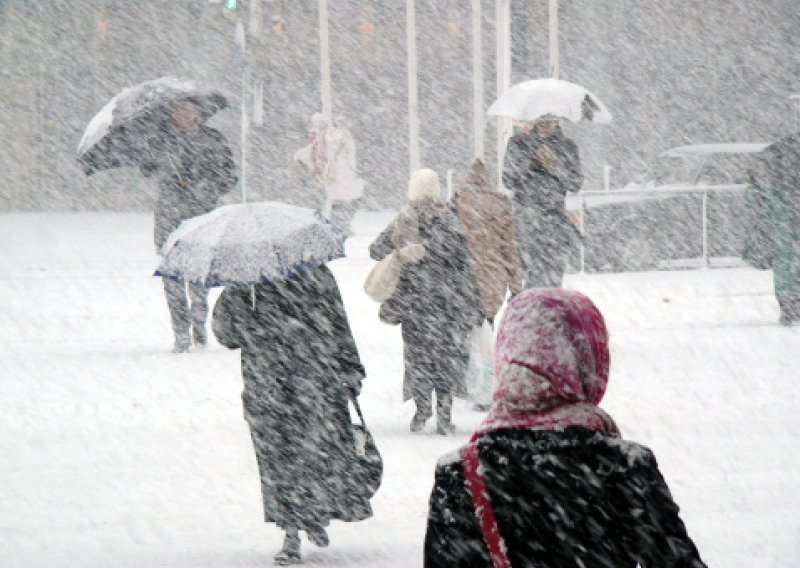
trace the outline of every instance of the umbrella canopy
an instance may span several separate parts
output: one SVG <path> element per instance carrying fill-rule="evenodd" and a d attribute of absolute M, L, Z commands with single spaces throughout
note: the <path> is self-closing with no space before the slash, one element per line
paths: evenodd
<path fill-rule="evenodd" d="M 163 77 L 124 89 L 110 100 L 88 125 L 78 146 L 78 160 L 86 174 L 90 175 L 100 170 L 138 164 L 148 148 L 147 140 L 157 135 L 168 123 L 170 106 L 174 101 L 190 99 L 197 104 L 201 112 L 201 120 L 206 120 L 228 105 L 226 97 L 219 92 L 203 89 L 193 80 L 170 77 Z"/>
<path fill-rule="evenodd" d="M 170 235 L 162 250 L 163 262 L 154 275 L 172 278 L 203 285 L 207 287 L 281 281 L 309 266 L 314 266 L 344 256 L 344 234 L 309 209 L 276 202 L 261 202 L 222 206 L 209 213 L 186 220 Z"/>
<path fill-rule="evenodd" d="M 513 86 L 505 93 L 496 99 L 486 113 L 490 115 L 511 118 L 518 120 L 534 120 L 549 114 L 576 122 L 587 120 L 599 123 L 610 123 L 611 115 L 600 100 L 583 86 L 553 78 L 524 81 Z"/>

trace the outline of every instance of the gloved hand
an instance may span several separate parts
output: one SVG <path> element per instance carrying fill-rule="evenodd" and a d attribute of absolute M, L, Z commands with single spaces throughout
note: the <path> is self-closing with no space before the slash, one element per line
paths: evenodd
<path fill-rule="evenodd" d="M 403 263 L 414 263 L 418 262 L 424 258 L 426 251 L 424 246 L 420 244 L 409 244 L 397 250 L 396 253 L 398 260 Z"/>

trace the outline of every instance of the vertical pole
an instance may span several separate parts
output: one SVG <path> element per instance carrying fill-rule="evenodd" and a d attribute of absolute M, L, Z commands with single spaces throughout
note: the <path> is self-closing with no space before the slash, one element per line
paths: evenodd
<path fill-rule="evenodd" d="M 510 84 L 511 62 L 510 37 L 510 0 L 496 0 L 496 66 L 497 96 L 504 94 L 508 89 Z M 498 188 L 503 189 L 502 174 L 506 142 L 512 128 L 512 120 L 505 118 L 497 118 L 497 130 Z"/>
<path fill-rule="evenodd" d="M 482 32 L 482 0 L 472 0 L 473 72 L 473 116 L 474 156 L 483 159 L 484 155 L 484 145 L 485 117 L 483 101 L 483 60 L 482 55 L 483 51 Z"/>
<path fill-rule="evenodd" d="M 585 272 L 585 219 L 586 214 L 585 201 L 585 196 L 580 193 L 580 209 L 579 228 L 581 237 L 580 248 L 580 272 L 583 273 Z"/>
<path fill-rule="evenodd" d="M 242 21 L 238 19 L 235 29 L 235 42 L 237 46 L 241 64 L 241 170 L 242 201 L 246 204 L 247 192 L 246 184 L 247 132 L 248 125 L 247 120 L 246 81 L 246 44 L 244 26 Z"/>
<path fill-rule="evenodd" d="M 420 168 L 421 162 L 419 144 L 419 134 L 420 130 L 419 119 L 418 87 L 417 64 L 416 33 L 415 0 L 407 0 L 406 4 L 407 18 L 406 31 L 407 53 L 409 113 L 410 157 L 410 169 L 412 173 Z"/>
<path fill-rule="evenodd" d="M 446 197 L 445 201 L 449 202 L 452 199 L 454 191 L 453 188 L 453 181 L 454 169 L 448 169 L 446 173 Z"/>
<path fill-rule="evenodd" d="M 708 188 L 706 187 L 703 194 L 702 209 L 702 267 L 705 268 L 709 266 L 708 241 L 708 223 L 707 219 L 708 199 Z"/>
<path fill-rule="evenodd" d="M 549 0 L 549 47 L 550 69 L 550 73 L 552 77 L 558 79 L 560 74 L 559 63 L 558 15 L 558 0 Z"/>
<path fill-rule="evenodd" d="M 322 101 L 322 113 L 330 120 L 332 116 L 331 72 L 330 63 L 329 40 L 328 15 L 328 5 L 327 0 L 319 0 L 319 30 L 320 52 L 321 95 Z"/>

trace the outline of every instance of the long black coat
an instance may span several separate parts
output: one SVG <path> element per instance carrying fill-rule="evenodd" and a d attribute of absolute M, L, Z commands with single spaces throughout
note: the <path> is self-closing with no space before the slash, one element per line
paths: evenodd
<path fill-rule="evenodd" d="M 244 382 L 243 401 L 245 417 L 250 426 L 259 466 L 266 522 L 301 529 L 326 526 L 331 518 L 352 522 L 372 515 L 368 500 L 355 490 L 350 474 L 356 455 L 348 404 L 349 392 L 358 390 L 365 375 L 351 331 L 335 279 L 327 267 L 321 265 L 280 284 L 260 284 L 255 286 L 255 310 L 250 287 L 229 287 L 224 290 L 214 309 L 213 330 L 219 342 L 230 349 L 241 349 L 241 365 Z"/>
<path fill-rule="evenodd" d="M 516 568 L 594 567 L 635 568 L 638 562 L 641 567 L 701 568 L 705 566 L 678 515 L 678 511 L 651 451 L 639 445 L 581 428 L 571 427 L 561 431 L 507 430 L 485 435 L 478 444 L 483 476 L 511 565 Z M 432 492 L 424 552 L 426 568 L 492 568 L 489 555 L 465 480 L 459 452 L 441 459 L 436 470 L 435 484 Z"/>
<path fill-rule="evenodd" d="M 141 162 L 140 168 L 144 175 L 155 177 L 159 186 L 154 213 L 154 242 L 157 247 L 162 247 L 168 236 L 185 219 L 206 213 L 214 209 L 219 198 L 233 189 L 237 180 L 231 149 L 220 132 L 203 124 L 183 133 L 173 126 L 164 127 L 149 143 L 148 157 Z"/>
<path fill-rule="evenodd" d="M 386 323 L 402 325 L 405 369 L 403 392 L 404 401 L 411 398 L 417 389 L 427 391 L 434 389 L 442 393 L 465 394 L 464 379 L 469 356 L 468 331 L 483 320 L 482 306 L 463 227 L 454 212 L 443 206 L 426 206 L 418 210 L 419 243 L 425 247 L 425 257 L 417 263 L 405 264 L 395 292 L 381 307 L 381 317 Z M 395 249 L 393 238 L 397 221 L 393 221 L 370 246 L 370 256 L 379 261 Z"/>
<path fill-rule="evenodd" d="M 565 201 L 566 193 L 580 190 L 583 179 L 578 149 L 573 141 L 565 137 L 560 128 L 551 137 L 544 139 L 535 130 L 529 133 L 522 132 L 514 135 L 508 141 L 503 170 L 503 183 L 513 194 L 515 229 L 524 268 L 529 277 L 532 263 L 540 265 L 540 269 L 549 269 L 554 266 L 563 264 L 564 255 L 577 244 L 579 237 L 578 231 L 566 214 Z M 555 164 L 549 169 L 536 158 L 537 152 L 545 144 L 555 157 Z"/>

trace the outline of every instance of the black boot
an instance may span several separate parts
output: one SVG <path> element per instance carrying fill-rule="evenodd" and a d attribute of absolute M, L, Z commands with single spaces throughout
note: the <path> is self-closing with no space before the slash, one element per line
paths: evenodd
<path fill-rule="evenodd" d="M 287 531 L 282 549 L 273 557 L 275 565 L 284 566 L 296 564 L 301 564 L 300 545 L 300 538 L 296 531 Z"/>
<path fill-rule="evenodd" d="M 437 433 L 441 435 L 448 435 L 455 432 L 455 426 L 451 420 L 453 398 L 452 393 L 442 393 L 437 391 Z"/>

